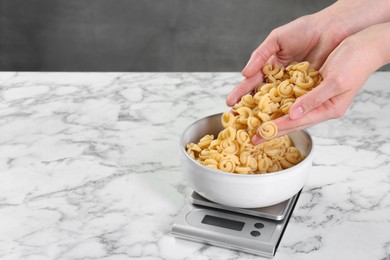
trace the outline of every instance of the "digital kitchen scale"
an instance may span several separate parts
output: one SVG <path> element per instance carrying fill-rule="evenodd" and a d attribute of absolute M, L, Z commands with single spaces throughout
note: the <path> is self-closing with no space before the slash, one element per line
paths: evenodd
<path fill-rule="evenodd" d="M 191 196 L 191 205 L 180 214 L 173 225 L 172 230 L 172 234 L 177 237 L 232 249 L 250 253 L 271 258 L 274 256 L 293 211 L 300 192 L 288 200 L 272 206 L 261 208 L 244 209 L 225 206 L 215 203 L 204 198 L 194 191 Z"/>

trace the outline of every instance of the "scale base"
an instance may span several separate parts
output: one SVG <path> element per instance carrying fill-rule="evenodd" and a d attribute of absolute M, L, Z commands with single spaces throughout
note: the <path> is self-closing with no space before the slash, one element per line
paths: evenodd
<path fill-rule="evenodd" d="M 284 217 L 280 220 L 276 220 L 275 217 L 267 218 L 239 213 L 243 209 L 237 209 L 234 211 L 208 206 L 191 204 L 179 215 L 172 227 L 172 234 L 176 237 L 231 249 L 271 258 L 275 255 L 277 249 L 300 194 L 300 192 L 290 199 L 286 206 Z"/>

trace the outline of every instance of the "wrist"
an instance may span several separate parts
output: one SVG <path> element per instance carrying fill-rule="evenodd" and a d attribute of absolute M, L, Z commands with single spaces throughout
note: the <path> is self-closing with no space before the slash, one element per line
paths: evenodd
<path fill-rule="evenodd" d="M 390 41 L 390 21 L 389 23 L 385 23 L 374 25 L 359 32 L 349 37 L 346 41 L 351 41 L 353 44 L 356 52 L 360 52 L 364 59 L 365 66 L 370 67 L 372 72 L 376 70 L 382 66 L 390 62 L 390 49 L 388 48 Z"/>
<path fill-rule="evenodd" d="M 354 33 L 352 27 L 352 25 L 348 25 L 349 21 L 348 22 L 346 18 L 343 14 L 342 16 L 341 12 L 337 10 L 342 8 L 336 7 L 331 6 L 322 10 L 317 13 L 313 14 L 313 20 L 320 34 L 328 35 L 332 36 L 330 38 L 334 41 L 336 45 L 337 45 L 345 39 Z"/>
<path fill-rule="evenodd" d="M 328 28 L 335 32 L 338 37 L 346 39 L 345 38 L 373 25 L 381 23 L 390 22 L 390 0 L 376 0 L 374 4 L 371 0 L 338 0 L 337 2 L 315 14 L 317 16 L 325 21 L 326 25 L 325 29 Z"/>
<path fill-rule="evenodd" d="M 377 56 L 379 61 L 378 68 L 389 63 L 390 63 L 390 51 L 389 47 L 390 43 L 390 22 L 386 23 L 384 23 L 372 26 L 366 30 L 370 31 L 372 35 L 373 34 L 371 43 L 371 47 L 375 52 Z"/>

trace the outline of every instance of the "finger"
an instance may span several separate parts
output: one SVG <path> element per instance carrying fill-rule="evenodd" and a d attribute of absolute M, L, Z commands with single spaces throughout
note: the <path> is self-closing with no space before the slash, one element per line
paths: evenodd
<path fill-rule="evenodd" d="M 274 121 L 276 125 L 278 125 L 280 125 L 285 127 L 287 127 L 283 129 L 279 129 L 279 126 L 278 126 L 278 130 L 277 135 L 273 138 L 277 138 L 288 134 L 297 131 L 307 128 L 316 124 L 317 123 L 308 123 L 310 122 L 303 123 L 291 122 L 291 119 L 287 114 L 284 119 L 280 118 L 281 120 L 285 120 L 288 121 L 287 123 L 282 121 L 280 122 L 276 122 L 276 120 Z M 267 141 L 269 140 L 265 139 L 257 134 L 252 137 L 251 142 L 253 145 L 257 145 L 263 142 Z M 318 121 L 321 122 L 323 121 Z"/>
<path fill-rule="evenodd" d="M 340 94 L 341 93 L 337 93 L 337 89 L 331 85 L 324 81 L 316 87 L 304 95 L 298 98 L 290 108 L 289 115 L 291 119 L 298 119 L 302 117 L 314 109 L 320 106 L 328 100 Z"/>
<path fill-rule="evenodd" d="M 311 126 L 315 125 L 314 122 L 313 124 L 301 125 L 294 128 L 287 129 L 283 130 L 278 130 L 278 132 L 276 136 L 273 138 L 276 138 L 281 137 L 290 133 L 294 132 L 311 127 Z M 257 145 L 261 143 L 265 142 L 269 140 L 265 139 L 257 134 L 252 137 L 251 142 L 253 145 Z"/>
<path fill-rule="evenodd" d="M 304 117 L 297 119 L 291 119 L 289 115 L 285 115 L 281 117 L 276 119 L 273 121 L 277 127 L 278 131 L 275 137 L 279 137 L 297 131 L 301 130 L 319 123 L 328 120 L 332 118 L 332 114 L 328 111 L 330 110 L 325 106 L 321 106 L 307 113 Z M 251 142 L 254 146 L 267 140 L 256 134 L 252 138 Z"/>
<path fill-rule="evenodd" d="M 246 77 L 250 77 L 257 73 L 263 67 L 273 54 L 274 54 L 280 50 L 279 46 L 277 42 L 277 37 L 272 32 L 264 41 L 252 54 L 248 62 L 242 72 L 242 74 Z"/>
<path fill-rule="evenodd" d="M 291 119 L 288 114 L 273 121 L 277 125 L 280 134 L 284 134 L 292 132 L 314 125 L 328 120 L 334 118 L 334 105 L 327 104 L 332 102 L 328 101 L 322 105 L 314 109 L 309 112 L 303 117 L 296 119 Z"/>
<path fill-rule="evenodd" d="M 291 61 L 284 62 L 280 61 L 280 60 L 276 55 L 272 55 L 269 60 L 264 64 L 268 64 L 277 65 L 280 67 L 285 67 L 287 63 L 288 65 L 290 62 Z"/>
<path fill-rule="evenodd" d="M 326 106 L 321 106 L 315 109 L 314 109 L 309 112 L 303 117 L 296 119 L 292 119 L 287 115 L 286 115 L 275 120 L 274 122 L 278 127 L 280 133 L 287 132 L 291 132 L 296 131 L 310 125 L 310 126 L 327 120 L 331 118 L 331 116 L 329 112 L 325 107 Z"/>
<path fill-rule="evenodd" d="M 263 81 L 263 75 L 260 71 L 256 73 L 256 74 L 249 78 L 246 78 L 235 87 L 229 94 L 227 98 L 226 102 L 228 106 L 232 106 L 238 102 L 241 98 L 241 97 L 250 92 Z"/>
<path fill-rule="evenodd" d="M 268 141 L 257 134 L 256 134 L 252 137 L 251 142 L 254 146 L 255 145 L 259 144 L 263 142 Z"/>
<path fill-rule="evenodd" d="M 282 136 L 292 132 L 300 130 L 317 124 L 326 121 L 330 119 L 341 118 L 346 112 L 349 106 L 352 102 L 354 97 L 355 96 L 353 92 L 345 91 L 345 92 L 329 99 L 322 104 L 318 107 L 306 113 L 304 116 L 297 119 L 292 119 L 289 115 L 285 115 L 281 117 L 274 120 L 273 122 L 277 127 L 278 131 L 276 137 Z M 258 141 L 265 141 L 257 137 L 251 140 Z"/>
<path fill-rule="evenodd" d="M 319 122 L 315 123 L 311 123 L 301 124 L 291 128 L 288 128 L 281 130 L 278 131 L 277 137 L 280 137 L 288 134 L 294 132 L 304 129 L 308 128 L 319 123 Z"/>

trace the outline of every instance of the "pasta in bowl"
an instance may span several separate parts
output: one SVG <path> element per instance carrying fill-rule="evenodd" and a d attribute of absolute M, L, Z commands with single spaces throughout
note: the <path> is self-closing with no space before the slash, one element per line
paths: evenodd
<path fill-rule="evenodd" d="M 226 129 L 222 122 L 229 122 L 228 118 L 222 119 L 223 114 L 217 114 L 200 119 L 190 125 L 183 133 L 181 137 L 181 145 L 180 150 L 184 176 L 190 187 L 204 197 L 214 202 L 233 207 L 248 208 L 265 207 L 279 203 L 290 198 L 298 192 L 304 185 L 308 177 L 312 164 L 313 144 L 310 134 L 304 130 L 287 135 L 293 145 L 294 149 L 299 150 L 300 158 L 294 153 L 290 153 L 290 158 L 285 158 L 284 163 L 289 167 L 281 167 L 273 171 L 267 173 L 257 174 L 250 174 L 249 168 L 255 168 L 255 163 L 247 153 L 241 153 L 238 158 L 231 160 L 220 158 L 218 165 L 223 168 L 214 167 L 215 161 L 212 157 L 217 155 L 207 154 L 214 150 L 203 149 L 207 152 L 198 156 L 204 156 L 206 163 L 200 163 L 187 152 L 188 149 L 187 144 L 195 143 L 202 147 L 209 147 L 213 145 L 213 140 L 211 136 L 217 136 Z M 243 142 L 248 138 L 244 132 L 235 131 L 235 137 L 239 139 L 232 142 L 229 138 L 234 134 L 228 130 L 224 134 L 225 143 L 219 145 L 224 151 L 236 154 L 239 152 L 234 150 L 240 148 L 234 143 Z M 230 170 L 238 164 L 237 159 L 241 162 L 239 167 L 234 174 Z M 289 163 L 295 159 L 296 165 Z M 272 153 L 276 151 L 269 150 L 264 152 Z M 256 167 L 259 168 L 259 160 Z"/>

